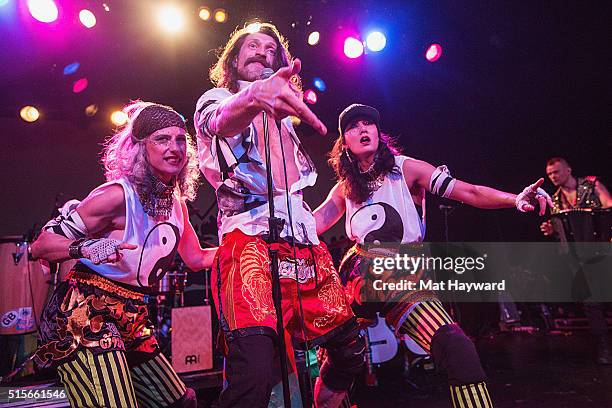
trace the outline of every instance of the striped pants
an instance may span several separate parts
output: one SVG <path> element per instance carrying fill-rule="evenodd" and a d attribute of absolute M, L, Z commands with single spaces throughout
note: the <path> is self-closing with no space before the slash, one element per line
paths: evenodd
<path fill-rule="evenodd" d="M 410 308 L 402 314 L 397 325 L 399 335 L 407 335 L 411 338 L 427 352 L 432 355 L 437 366 L 446 370 L 449 378 L 451 398 L 454 408 L 492 408 L 493 404 L 484 381 L 484 374 L 474 345 L 447 313 L 440 301 L 436 300 L 428 300 L 412 304 Z"/>
<path fill-rule="evenodd" d="M 136 366 L 129 366 L 124 352 L 115 350 L 96 355 L 87 349 L 77 351 L 75 360 L 63 364 L 58 367 L 60 378 L 65 388 L 72 407 L 115 407 L 120 408 L 143 407 L 161 408 L 171 406 L 179 401 L 186 392 L 186 388 L 164 355 L 160 353 L 152 359 Z"/>

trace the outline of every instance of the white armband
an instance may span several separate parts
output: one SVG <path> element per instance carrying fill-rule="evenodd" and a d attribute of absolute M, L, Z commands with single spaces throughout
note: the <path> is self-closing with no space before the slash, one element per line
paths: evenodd
<path fill-rule="evenodd" d="M 60 210 L 60 215 L 46 223 L 42 229 L 45 231 L 51 232 L 65 237 L 74 240 L 85 237 L 87 234 L 87 229 L 76 208 L 81 201 L 75 200 L 69 200 Z"/>
<path fill-rule="evenodd" d="M 430 181 L 430 191 L 434 194 L 446 198 L 448 198 L 452 192 L 456 181 L 450 174 L 450 172 L 445 165 L 441 165 L 435 169 L 431 176 Z"/>

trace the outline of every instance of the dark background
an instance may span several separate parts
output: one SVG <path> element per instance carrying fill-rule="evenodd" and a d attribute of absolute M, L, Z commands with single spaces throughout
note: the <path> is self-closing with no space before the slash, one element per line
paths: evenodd
<path fill-rule="evenodd" d="M 289 40 L 292 54 L 303 60 L 302 80 L 307 89 L 315 76 L 325 79 L 327 89 L 312 108 L 331 131 L 325 138 L 314 134 L 306 125 L 298 127 L 302 140 L 320 170 L 318 184 L 304 193 L 313 208 L 324 199 L 334 180 L 324 158 L 335 139 L 338 113 L 351 102 L 371 103 L 381 111 L 383 129 L 398 137 L 406 154 L 435 164 L 447 164 L 455 177 L 513 192 L 543 176 L 546 158 L 561 154 L 571 162 L 575 175 L 598 175 L 611 187 L 610 77 L 608 64 L 610 15 L 606 2 L 518 2 L 252 1 L 179 2 L 188 13 L 188 26 L 182 34 L 171 36 L 159 30 L 154 14 L 158 1 L 107 1 L 110 12 L 104 12 L 99 1 L 65 1 L 60 3 L 60 18 L 53 24 L 42 24 L 30 18 L 24 1 L 0 6 L 0 127 L 1 131 L 0 172 L 2 190 L 0 235 L 26 234 L 35 224 L 42 225 L 49 217 L 55 205 L 73 197 L 82 198 L 103 179 L 98 155 L 104 138 L 112 133 L 109 113 L 135 98 L 172 105 L 191 121 L 195 102 L 201 93 L 211 87 L 206 75 L 216 56 L 211 50 L 223 45 L 235 27 L 255 18 L 274 23 Z M 514 210 L 483 211 L 458 205 L 449 218 L 449 239 L 459 241 L 539 241 L 537 216 L 519 214 Z M 364 32 L 377 27 L 387 34 L 386 49 L 350 62 L 341 53 L 343 34 Z M 432 196 L 428 203 L 428 240 L 440 240 L 444 233 L 438 199 Z M 198 20 L 198 6 L 225 7 L 230 19 L 224 24 Z M 36 105 L 42 112 L 41 119 L 31 125 L 18 118 L 23 105 Z M 211 187 L 203 183 L 195 206 L 203 212 L 215 200 Z M 88 31 L 78 21 L 78 11 L 86 6 L 97 15 L 97 25 Z M 444 47 L 442 59 L 432 64 L 424 60 L 425 49 L 434 41 Z M 83 76 L 89 80 L 89 87 L 80 94 L 72 93 L 72 83 Z M 321 31 L 321 42 L 313 48 L 305 42 L 312 29 Z M 63 76 L 63 67 L 76 60 L 82 65 L 75 75 Z M 94 118 L 85 116 L 84 107 L 93 103 L 101 106 Z M 343 234 L 341 224 L 329 236 Z"/>

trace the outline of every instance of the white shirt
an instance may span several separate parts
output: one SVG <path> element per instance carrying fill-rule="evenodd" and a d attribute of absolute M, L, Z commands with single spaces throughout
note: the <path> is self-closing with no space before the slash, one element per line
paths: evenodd
<path fill-rule="evenodd" d="M 219 239 L 226 233 L 238 229 L 250 236 L 265 234 L 269 231 L 268 219 L 269 215 L 264 152 L 259 152 L 257 148 L 258 134 L 253 122 L 242 132 L 230 137 L 220 137 L 211 132 L 207 124 L 221 102 L 232 95 L 226 88 L 213 88 L 202 95 L 197 102 L 194 120 L 196 127 L 200 169 L 207 180 L 216 189 L 219 211 Z M 281 121 L 282 125 L 290 134 L 293 141 L 293 158 L 299 174 L 299 179 L 290 186 L 290 207 L 293 224 L 293 230 L 296 240 L 303 243 L 319 244 L 314 217 L 310 208 L 303 199 L 302 189 L 315 184 L 317 175 L 313 162 L 301 145 L 289 118 Z M 275 216 L 285 221 L 281 234 L 282 238 L 290 237 L 292 233 L 289 222 L 289 214 L 285 191 L 275 187 L 274 193 Z M 249 82 L 239 81 L 241 91 L 249 86 Z"/>

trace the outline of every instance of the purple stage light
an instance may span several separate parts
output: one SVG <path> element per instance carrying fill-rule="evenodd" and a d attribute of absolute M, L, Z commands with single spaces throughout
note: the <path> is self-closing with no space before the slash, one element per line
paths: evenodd
<path fill-rule="evenodd" d="M 309 89 L 304 92 L 304 98 L 308 104 L 314 104 L 316 103 L 318 99 L 317 94 L 311 89 Z"/>
<path fill-rule="evenodd" d="M 441 57 L 442 53 L 442 49 L 441 45 L 437 44 L 431 44 L 427 50 L 425 55 L 426 59 L 430 62 L 434 62 L 438 60 Z"/>
<path fill-rule="evenodd" d="M 359 57 L 363 54 L 364 50 L 363 43 L 359 40 L 353 37 L 348 37 L 344 42 L 344 54 L 349 58 L 354 59 Z"/>

